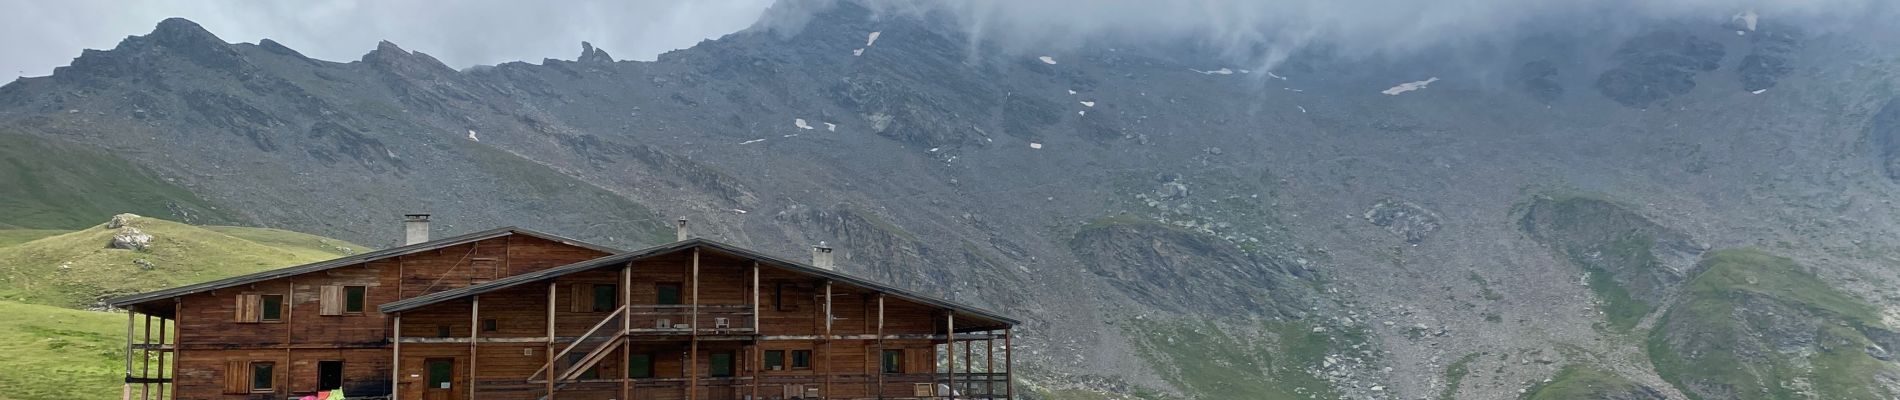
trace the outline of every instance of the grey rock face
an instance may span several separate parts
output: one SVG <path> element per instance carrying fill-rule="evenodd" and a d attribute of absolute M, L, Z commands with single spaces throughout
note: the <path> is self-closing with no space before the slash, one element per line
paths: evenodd
<path fill-rule="evenodd" d="M 1407 243 L 1417 244 L 1422 242 L 1433 233 L 1440 229 L 1440 216 L 1433 212 L 1413 203 L 1395 200 L 1385 200 L 1374 205 L 1364 213 L 1364 218 L 1371 223 L 1403 237 Z"/>
<path fill-rule="evenodd" d="M 1620 65 L 1599 75 L 1596 85 L 1602 94 L 1624 105 L 1635 108 L 1643 108 L 1660 101 L 1687 93 L 1696 86 L 1694 78 L 1698 73 L 1716 70 L 1726 53 L 1723 45 L 1688 33 L 1673 31 L 1663 31 L 1640 36 L 1626 41 L 1613 56 Z"/>
<path fill-rule="evenodd" d="M 136 227 L 125 226 L 121 228 L 111 239 L 107 245 L 108 248 L 130 250 L 146 250 L 150 245 L 154 238 L 152 235 L 144 233 Z"/>

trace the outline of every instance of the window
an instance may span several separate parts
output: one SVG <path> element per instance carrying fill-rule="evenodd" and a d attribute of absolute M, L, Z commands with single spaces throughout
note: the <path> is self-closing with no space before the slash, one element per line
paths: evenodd
<path fill-rule="evenodd" d="M 792 350 L 792 368 L 797 369 L 806 369 L 811 368 L 812 350 Z"/>
<path fill-rule="evenodd" d="M 335 316 L 347 314 L 361 314 L 364 310 L 366 287 L 360 286 L 321 286 L 319 300 L 319 314 L 325 316 Z"/>
<path fill-rule="evenodd" d="M 629 378 L 652 378 L 654 368 L 653 357 L 649 354 L 631 354 L 629 364 Z"/>
<path fill-rule="evenodd" d="M 881 372 L 889 374 L 895 374 L 902 373 L 902 350 L 883 350 L 881 360 Z"/>
<path fill-rule="evenodd" d="M 495 319 L 483 319 L 481 322 L 481 331 L 486 332 L 496 332 L 498 329 L 498 321 Z"/>
<path fill-rule="evenodd" d="M 612 311 L 616 308 L 617 298 L 615 285 L 609 284 L 598 284 L 594 285 L 591 312 L 608 312 Z"/>
<path fill-rule="evenodd" d="M 281 321 L 282 315 L 283 295 L 260 295 L 261 303 L 261 316 L 260 320 L 263 322 L 276 322 Z"/>
<path fill-rule="evenodd" d="M 785 353 L 783 350 L 769 350 L 764 353 L 764 361 L 765 369 L 775 371 L 784 369 Z"/>
<path fill-rule="evenodd" d="M 343 361 L 318 361 L 318 391 L 327 391 L 340 388 L 342 383 L 343 369 Z"/>
<path fill-rule="evenodd" d="M 273 377 L 274 363 L 266 362 L 251 362 L 251 379 L 250 390 L 253 392 L 272 392 L 274 387 Z"/>
<path fill-rule="evenodd" d="M 443 338 L 447 338 L 452 336 L 452 331 L 450 325 L 437 325 L 437 337 Z"/>
<path fill-rule="evenodd" d="M 677 283 L 658 283 L 656 286 L 656 304 L 665 305 L 676 305 L 681 304 L 681 284 Z"/>
<path fill-rule="evenodd" d="M 360 313 L 364 312 L 366 300 L 366 286 L 344 286 L 345 300 L 344 312 L 349 313 Z"/>
<path fill-rule="evenodd" d="M 734 354 L 730 352 L 715 352 L 710 355 L 710 368 L 709 375 L 712 377 L 730 377 L 734 376 Z"/>

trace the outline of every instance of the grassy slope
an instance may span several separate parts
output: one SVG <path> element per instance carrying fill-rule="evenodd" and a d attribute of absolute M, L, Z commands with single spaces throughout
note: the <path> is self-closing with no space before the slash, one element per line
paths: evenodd
<path fill-rule="evenodd" d="M 1813 392 L 1827 399 L 1888 399 L 1874 375 L 1887 367 L 1862 351 L 1873 343 L 1856 328 L 1880 326 L 1876 309 L 1862 301 L 1826 285 L 1789 259 L 1753 250 L 1721 250 L 1713 253 L 1704 260 L 1704 272 L 1688 283 L 1682 301 L 1668 312 L 1663 323 L 1649 335 L 1648 353 L 1659 374 L 1679 388 L 1700 383 L 1717 383 L 1732 386 L 1740 399 L 1802 399 L 1801 389 L 1787 383 L 1805 379 Z M 1821 316 L 1815 340 L 1821 347 L 1805 358 L 1753 346 L 1742 338 L 1755 328 L 1735 318 L 1737 309 L 1747 297 L 1764 299 Z M 1690 360 L 1671 347 L 1670 337 L 1695 337 L 1705 349 Z M 1740 359 L 1737 354 L 1768 354 L 1768 362 L 1751 362 Z"/>
<path fill-rule="evenodd" d="M 354 252 L 366 251 L 363 247 L 337 240 L 272 229 L 225 227 L 204 228 L 152 218 L 137 218 L 134 226 L 155 237 L 151 247 L 142 251 L 108 249 L 106 245 L 117 231 L 101 225 L 8 246 L 0 247 L 0 300 L 71 307 L 87 307 L 103 296 L 126 294 L 205 281 L 230 276 L 333 258 Z M 133 263 L 140 258 L 157 266 L 149 269 Z"/>
<path fill-rule="evenodd" d="M 78 229 L 98 222 L 101 217 L 126 212 L 158 216 L 174 215 L 170 205 L 191 215 L 195 223 L 227 223 L 234 220 L 182 187 L 168 183 L 147 171 L 112 155 L 83 147 L 24 135 L 0 133 L 0 181 L 0 210 L 0 229 Z"/>
<path fill-rule="evenodd" d="M 70 293 L 61 290 L 107 288 L 115 290 L 146 290 L 332 258 L 366 249 L 346 242 L 277 229 L 233 227 L 198 227 L 150 218 L 141 218 L 134 225 L 158 238 L 150 251 L 106 250 L 104 244 L 114 231 L 98 226 L 75 231 L 29 230 L 0 230 L 0 309 L 0 400 L 81 399 L 117 398 L 123 359 L 124 314 L 54 307 L 91 302 L 90 292 Z M 160 265 L 155 271 L 142 271 L 129 261 L 135 258 L 144 258 Z M 57 264 L 67 261 L 74 263 L 65 273 L 58 272 Z M 53 305 L 20 303 L 20 299 Z"/>
<path fill-rule="evenodd" d="M 1275 339 L 1268 341 L 1230 335 L 1211 323 L 1180 321 L 1176 323 L 1136 323 L 1133 328 L 1140 341 L 1138 353 L 1154 365 L 1171 367 L 1160 372 L 1163 378 L 1188 394 L 1190 398 L 1281 400 L 1339 398 L 1330 383 L 1308 372 L 1320 367 L 1329 352 L 1364 340 L 1355 332 L 1335 333 L 1313 332 L 1309 325 L 1294 323 L 1271 323 L 1265 328 Z"/>
<path fill-rule="evenodd" d="M 1564 400 L 1609 398 L 1640 390 L 1640 385 L 1625 378 L 1592 368 L 1575 366 L 1565 368 L 1548 383 L 1536 387 L 1526 393 L 1522 398 L 1526 400 Z"/>
<path fill-rule="evenodd" d="M 100 399 L 117 398 L 120 393 L 119 380 L 123 367 L 124 314 L 76 310 L 47 306 L 0 301 L 0 336 L 0 380 L 0 399 L 14 400 L 65 399 Z"/>

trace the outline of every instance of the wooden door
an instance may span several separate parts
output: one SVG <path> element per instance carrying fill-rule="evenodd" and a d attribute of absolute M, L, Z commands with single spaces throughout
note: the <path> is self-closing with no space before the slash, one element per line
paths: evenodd
<path fill-rule="evenodd" d="M 454 384 L 456 375 L 455 367 L 456 363 L 454 359 L 446 358 L 439 359 L 428 359 L 424 361 L 425 375 L 423 394 L 423 400 L 452 400 L 460 398 L 454 394 L 461 392 Z"/>

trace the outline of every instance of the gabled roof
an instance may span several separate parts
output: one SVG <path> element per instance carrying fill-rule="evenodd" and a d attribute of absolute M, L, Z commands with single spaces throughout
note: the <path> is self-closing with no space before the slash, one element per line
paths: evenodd
<path fill-rule="evenodd" d="M 704 238 L 691 238 L 650 248 L 617 254 L 548 269 L 511 276 L 484 283 L 406 299 L 381 305 L 378 309 L 384 313 L 396 313 L 446 301 L 497 291 L 525 284 L 543 281 L 570 274 L 620 264 L 698 247 L 707 248 L 770 265 L 878 291 L 916 302 L 1011 325 L 1020 325 L 1019 321 L 981 308 L 913 293 L 906 290 L 821 268 L 808 264 L 784 259 Z"/>
<path fill-rule="evenodd" d="M 277 269 L 190 285 L 114 298 L 106 301 L 109 306 L 119 308 L 146 302 L 264 281 L 358 264 L 393 257 L 512 235 L 523 235 L 613 254 L 621 251 L 612 248 L 550 234 L 510 226 L 370 252 L 323 261 Z"/>

